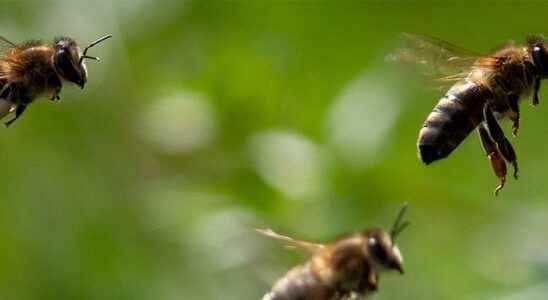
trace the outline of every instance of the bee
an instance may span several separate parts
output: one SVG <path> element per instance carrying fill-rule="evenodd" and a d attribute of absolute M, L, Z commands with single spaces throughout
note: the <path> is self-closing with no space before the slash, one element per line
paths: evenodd
<path fill-rule="evenodd" d="M 305 263 L 295 267 L 275 283 L 271 291 L 264 296 L 262 300 L 328 300 L 349 299 L 357 297 L 365 297 L 378 289 L 379 273 L 384 270 L 395 270 L 404 273 L 402 256 L 395 242 L 396 237 L 411 223 L 407 222 L 401 222 L 406 209 L 405 203 L 401 209 L 394 224 L 389 232 L 378 228 L 365 231 L 347 236 L 326 245 L 298 240 L 278 234 L 269 229 L 265 230 L 260 229 L 256 231 L 266 236 L 280 241 L 291 247 L 303 249 L 313 256 Z"/>
<path fill-rule="evenodd" d="M 513 167 L 513 178 L 518 179 L 518 165 L 515 150 L 499 125 L 499 120 L 508 119 L 512 121 L 512 135 L 517 136 L 520 118 L 519 102 L 522 97 L 530 97 L 533 107 L 539 103 L 539 91 L 541 80 L 548 76 L 548 46 L 542 36 L 530 36 L 525 45 L 516 45 L 512 42 L 488 55 L 480 55 L 435 38 L 411 34 L 403 35 L 407 45 L 398 51 L 391 57 L 401 61 L 418 63 L 428 73 L 438 72 L 440 81 L 452 84 L 426 119 L 419 133 L 417 144 L 419 157 L 425 165 L 449 156 L 471 132 L 476 129 L 486 155 L 499 182 L 494 192 L 496 196 L 505 185 L 507 172 L 506 161 Z"/>
<path fill-rule="evenodd" d="M 64 81 L 71 82 L 83 89 L 87 81 L 87 71 L 85 59 L 99 60 L 99 58 L 87 55 L 88 50 L 98 44 L 112 37 L 112 35 L 107 35 L 92 42 L 82 50 L 72 38 L 66 37 L 55 38 L 52 44 L 40 41 L 28 41 L 20 44 L 16 44 L 3 37 L 0 37 L 0 104 L 2 111 L 0 118 L 11 112 L 15 112 L 15 116 L 4 125 L 9 126 L 23 114 L 29 104 L 39 97 L 46 96 L 53 101 L 60 100 L 60 92 Z"/>

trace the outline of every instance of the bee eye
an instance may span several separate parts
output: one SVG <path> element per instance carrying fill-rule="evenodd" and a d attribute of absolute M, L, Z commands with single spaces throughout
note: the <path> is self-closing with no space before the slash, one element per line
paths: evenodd
<path fill-rule="evenodd" d="M 61 70 L 66 72 L 70 70 L 73 66 L 71 61 L 69 52 L 64 48 L 60 48 L 57 52 L 55 56 L 55 63 L 57 67 Z"/>
<path fill-rule="evenodd" d="M 379 260 L 379 262 L 385 262 L 387 259 L 387 254 L 383 247 L 379 244 L 376 238 L 369 238 L 368 243 L 368 247 L 369 251 L 373 254 L 373 256 Z"/>
<path fill-rule="evenodd" d="M 85 76 L 85 72 L 82 71 L 80 67 L 74 59 L 69 48 L 65 47 L 59 47 L 56 52 L 54 58 L 54 62 L 55 68 L 61 77 L 65 79 L 78 85 L 83 88 L 86 80 Z"/>
<path fill-rule="evenodd" d="M 548 55 L 543 47 L 539 46 L 534 46 L 532 52 L 533 62 L 544 74 L 548 74 Z"/>

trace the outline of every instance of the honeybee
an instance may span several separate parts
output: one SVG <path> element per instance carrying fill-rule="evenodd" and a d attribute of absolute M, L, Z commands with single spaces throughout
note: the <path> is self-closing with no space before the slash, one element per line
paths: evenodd
<path fill-rule="evenodd" d="M 280 241 L 291 247 L 303 249 L 313 256 L 305 263 L 295 267 L 275 283 L 271 291 L 264 296 L 262 300 L 328 300 L 349 299 L 357 297 L 365 297 L 378 289 L 379 273 L 384 270 L 395 270 L 404 273 L 402 256 L 395 242 L 396 237 L 411 223 L 402 221 L 407 205 L 403 205 L 394 224 L 389 232 L 382 229 L 372 229 L 347 236 L 326 245 L 298 240 L 278 234 L 269 229 L 265 230 L 260 229 L 256 231 L 266 236 Z"/>
<path fill-rule="evenodd" d="M 541 80 L 548 76 L 548 46 L 542 36 L 530 36 L 524 46 L 511 43 L 490 54 L 480 55 L 434 38 L 405 33 L 404 38 L 408 46 L 399 49 L 391 58 L 418 63 L 430 74 L 434 71 L 441 75 L 440 82 L 453 83 L 426 119 L 419 133 L 417 145 L 419 156 L 423 163 L 428 164 L 448 156 L 468 135 L 476 127 L 481 143 L 495 174 L 499 179 L 499 183 L 495 190 L 495 196 L 505 186 L 507 170 L 505 160 L 512 165 L 514 178 L 518 179 L 518 165 L 515 151 L 499 125 L 498 120 L 507 119 L 512 121 L 512 135 L 517 136 L 520 118 L 519 102 L 522 97 L 530 96 L 532 105 L 536 106 L 539 102 L 538 94 Z"/>
<path fill-rule="evenodd" d="M 0 119 L 10 112 L 15 112 L 15 116 L 4 125 L 9 126 L 23 114 L 27 106 L 40 96 L 46 96 L 53 101 L 60 100 L 60 93 L 64 80 L 73 83 L 83 89 L 87 80 L 87 71 L 85 59 L 99 60 L 100 58 L 86 55 L 88 50 L 103 41 L 109 39 L 113 35 L 107 35 L 92 42 L 82 50 L 72 38 L 66 37 L 58 37 L 51 43 L 39 41 L 28 41 L 20 44 L 16 44 L 0 36 Z"/>

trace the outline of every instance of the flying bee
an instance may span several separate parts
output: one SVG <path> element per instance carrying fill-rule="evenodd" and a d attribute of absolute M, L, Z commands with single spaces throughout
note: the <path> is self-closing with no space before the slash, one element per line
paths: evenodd
<path fill-rule="evenodd" d="M 404 203 L 392 228 L 389 232 L 382 229 L 373 229 L 350 235 L 325 245 L 295 239 L 278 234 L 269 229 L 257 231 L 266 236 L 280 241 L 291 247 L 303 249 L 313 256 L 305 263 L 295 267 L 275 283 L 271 291 L 264 296 L 262 300 L 330 300 L 349 299 L 357 297 L 365 297 L 378 289 L 379 273 L 384 270 L 396 270 L 403 274 L 403 259 L 399 249 L 395 243 L 396 237 L 409 225 L 408 221 L 401 223 L 406 207 Z"/>
<path fill-rule="evenodd" d="M 446 157 L 476 128 L 484 150 L 495 174 L 499 179 L 499 183 L 495 190 L 495 196 L 505 186 L 507 172 L 506 161 L 512 165 L 514 178 L 518 179 L 518 165 L 515 151 L 499 125 L 498 120 L 511 119 L 513 136 L 517 136 L 520 118 L 519 102 L 522 97 L 530 97 L 532 105 L 536 106 L 539 102 L 538 94 L 541 80 L 548 76 L 548 45 L 542 36 L 530 36 L 524 46 L 511 43 L 490 54 L 482 55 L 458 47 L 444 41 L 429 37 L 405 33 L 404 38 L 407 45 L 398 50 L 391 58 L 405 62 L 412 62 L 420 66 L 429 74 L 437 72 L 440 82 L 451 83 L 452 85 L 427 117 L 419 133 L 417 145 L 419 156 L 423 163 L 428 164 Z"/>
<path fill-rule="evenodd" d="M 46 96 L 53 101 L 60 100 L 60 92 L 64 81 L 71 82 L 83 89 L 87 81 L 87 72 L 85 59 L 99 60 L 99 58 L 87 55 L 87 51 L 94 46 L 111 37 L 111 35 L 106 35 L 89 44 L 82 51 L 75 41 L 68 37 L 61 37 L 54 39 L 53 44 L 40 41 L 28 41 L 20 44 L 16 44 L 3 37 L 0 37 L 0 105 L 3 111 L 0 117 L 4 117 L 7 113 L 15 111 L 15 117 L 4 124 L 8 126 L 20 117 L 24 112 L 27 106 L 40 96 Z"/>

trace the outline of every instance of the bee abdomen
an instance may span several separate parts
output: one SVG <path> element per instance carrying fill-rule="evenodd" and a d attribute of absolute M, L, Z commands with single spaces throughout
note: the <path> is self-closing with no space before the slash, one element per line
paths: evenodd
<path fill-rule="evenodd" d="M 270 292 L 265 295 L 261 300 L 326 300 L 331 299 L 332 291 L 329 287 L 325 286 L 313 272 L 309 263 L 304 265 L 295 267 L 276 283 Z"/>
<path fill-rule="evenodd" d="M 470 82 L 463 82 L 456 85 L 447 92 L 445 96 L 441 98 L 437 105 L 429 115 L 424 123 L 423 127 L 420 131 L 417 145 L 420 158 L 425 164 L 427 164 L 446 157 L 457 147 L 482 120 L 482 108 L 486 98 L 485 90 L 474 83 Z"/>

